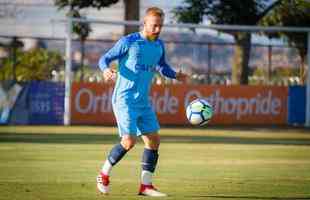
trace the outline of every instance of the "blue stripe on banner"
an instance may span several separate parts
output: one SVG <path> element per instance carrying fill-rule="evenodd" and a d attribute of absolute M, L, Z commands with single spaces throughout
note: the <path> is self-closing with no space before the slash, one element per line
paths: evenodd
<path fill-rule="evenodd" d="M 306 87 L 304 86 L 291 86 L 289 87 L 288 102 L 288 124 L 294 125 L 298 124 L 299 125 L 303 125 L 305 122 L 306 99 Z"/>

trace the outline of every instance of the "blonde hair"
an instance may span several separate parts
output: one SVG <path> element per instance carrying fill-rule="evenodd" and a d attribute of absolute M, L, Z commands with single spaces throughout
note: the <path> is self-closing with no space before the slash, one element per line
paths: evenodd
<path fill-rule="evenodd" d="M 145 13 L 145 16 L 150 16 L 148 15 L 156 16 L 161 17 L 159 18 L 164 19 L 165 14 L 164 13 L 162 9 L 157 7 L 151 7 L 147 9 Z"/>

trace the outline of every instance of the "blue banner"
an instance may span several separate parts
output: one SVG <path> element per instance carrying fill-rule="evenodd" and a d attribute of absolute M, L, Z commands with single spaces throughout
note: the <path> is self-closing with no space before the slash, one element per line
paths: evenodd
<path fill-rule="evenodd" d="M 19 96 L 22 91 L 23 87 L 22 85 L 12 82 L 4 82 L 0 83 L 0 124 L 8 124 L 10 117 L 12 109 L 15 107 L 15 104 L 18 99 Z"/>
<path fill-rule="evenodd" d="M 293 86 L 289 87 L 288 106 L 288 124 L 295 125 L 303 125 L 305 122 L 306 99 L 306 87 L 302 86 Z"/>
<path fill-rule="evenodd" d="M 60 83 L 49 82 L 40 82 L 31 82 L 30 87 L 28 94 L 29 94 L 29 104 L 30 124 L 63 124 L 64 102 L 64 91 L 65 89 L 64 84 Z"/>

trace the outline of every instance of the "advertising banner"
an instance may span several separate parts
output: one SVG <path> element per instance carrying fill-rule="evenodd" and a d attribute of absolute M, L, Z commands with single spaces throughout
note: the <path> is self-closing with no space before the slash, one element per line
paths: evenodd
<path fill-rule="evenodd" d="M 305 123 L 306 119 L 306 87 L 304 86 L 290 86 L 289 89 L 288 94 L 289 92 L 288 99 L 288 124 L 293 125 L 302 125 Z"/>
<path fill-rule="evenodd" d="M 185 108 L 190 102 L 196 98 L 205 98 L 213 107 L 214 111 L 214 115 L 210 122 L 212 124 L 286 124 L 287 120 L 287 103 L 288 87 L 266 86 L 218 86 L 196 85 L 188 85 L 180 84 L 178 85 L 169 85 L 161 86 L 157 85 L 153 86 L 150 96 L 150 99 L 157 113 L 160 123 L 168 125 L 183 125 L 188 123 L 185 114 Z M 113 85 L 100 84 L 96 83 L 74 83 L 72 88 L 71 111 L 72 113 L 71 118 L 73 124 L 114 124 L 115 120 L 112 111 L 111 98 L 113 91 Z"/>
<path fill-rule="evenodd" d="M 9 120 L 10 116 L 10 113 L 15 104 L 18 97 L 21 92 L 23 87 L 20 85 L 16 83 L 12 85 L 10 86 L 12 87 L 4 87 L 2 83 L 0 83 L 0 124 L 7 124 Z"/>
<path fill-rule="evenodd" d="M 35 81 L 30 83 L 29 96 L 29 108 L 30 124 L 63 124 L 64 102 L 64 85 L 60 83 L 47 82 L 43 81 L 42 82 L 38 81 L 38 82 Z"/>

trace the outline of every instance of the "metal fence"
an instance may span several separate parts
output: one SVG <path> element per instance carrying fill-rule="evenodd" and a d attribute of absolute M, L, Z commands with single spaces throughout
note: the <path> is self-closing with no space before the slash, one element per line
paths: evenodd
<path fill-rule="evenodd" d="M 236 44 L 231 42 L 205 41 L 201 37 L 201 41 L 186 39 L 181 38 L 177 40 L 169 38 L 169 35 L 163 33 L 167 54 L 167 59 L 171 66 L 177 70 L 181 70 L 192 75 L 188 83 L 199 84 L 222 84 L 226 85 L 231 83 L 231 73 L 234 57 L 234 50 Z M 39 49 L 59 55 L 59 60 L 46 60 L 46 62 L 55 62 L 58 64 L 50 67 L 42 66 L 48 74 L 40 79 L 55 81 L 64 81 L 65 69 L 65 40 L 61 38 L 23 37 L 0 36 L 0 81 L 8 80 L 25 81 L 37 78 L 33 76 L 26 77 L 21 73 L 31 73 L 31 70 L 22 70 L 25 68 L 32 69 L 24 61 L 25 54 Z M 252 44 L 249 62 L 250 73 L 249 74 L 249 85 L 305 85 L 305 72 L 302 60 L 296 48 L 285 44 Z M 72 63 L 73 81 L 94 82 L 102 82 L 103 80 L 97 65 L 99 59 L 102 54 L 112 47 L 116 40 L 108 38 L 106 39 L 90 39 L 86 40 L 82 47 L 81 41 L 76 39 L 72 40 Z M 159 84 L 176 83 L 176 82 L 157 76 L 153 82 Z M 34 54 L 32 59 L 41 59 L 36 57 Z"/>
<path fill-rule="evenodd" d="M 267 32 L 292 31 L 298 33 L 306 33 L 310 37 L 309 29 L 305 28 L 271 27 L 231 26 L 180 24 L 166 24 L 161 37 L 165 42 L 168 63 L 177 70 L 181 70 L 191 75 L 187 83 L 196 84 L 222 84 L 227 85 L 232 83 L 232 75 L 234 66 L 241 56 L 236 51 L 236 43 L 231 35 L 235 32 L 248 32 L 252 34 L 252 39 L 249 51 L 249 59 L 248 63 L 249 69 L 248 77 L 250 85 L 310 85 L 310 74 L 307 70 L 307 65 L 310 61 L 310 54 L 302 56 L 298 50 L 299 45 L 309 50 L 310 41 L 292 46 L 283 38 L 274 40 L 262 35 Z M 17 81 L 42 80 L 49 80 L 57 82 L 65 82 L 66 89 L 65 102 L 65 115 L 68 115 L 70 95 L 70 88 L 72 81 L 95 82 L 103 82 L 102 77 L 97 65 L 99 57 L 111 47 L 123 35 L 118 31 L 114 32 L 113 26 L 122 27 L 126 25 L 139 26 L 141 22 L 115 22 L 91 20 L 83 21 L 97 26 L 86 41 L 79 40 L 72 30 L 73 23 L 81 21 L 78 19 L 67 19 L 64 24 L 68 33 L 62 37 L 36 37 L 35 35 L 26 37 L 21 33 L 17 35 L 0 35 L 0 81 L 10 80 Z M 157 76 L 153 79 L 156 84 L 178 84 L 178 82 Z M 95 30 L 108 30 L 111 34 L 101 35 Z M 310 103 L 307 104 L 308 123 L 310 125 Z M 306 94 L 310 95 L 310 88 Z"/>

